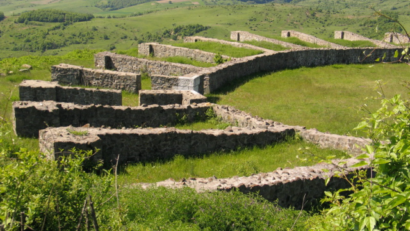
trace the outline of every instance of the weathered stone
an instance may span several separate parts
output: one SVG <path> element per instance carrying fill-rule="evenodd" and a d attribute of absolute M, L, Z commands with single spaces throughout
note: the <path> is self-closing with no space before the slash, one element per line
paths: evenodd
<path fill-rule="evenodd" d="M 121 90 L 107 90 L 103 89 L 71 87 L 64 86 L 60 86 L 57 82 L 53 82 L 36 80 L 25 80 L 19 84 L 19 95 L 21 101 L 48 101 L 48 100 L 60 102 L 68 102 L 78 104 L 86 105 L 91 104 L 114 105 L 118 106 L 122 105 L 122 95 Z"/>
<path fill-rule="evenodd" d="M 204 96 L 194 91 L 186 91 L 166 90 L 141 90 L 139 93 L 139 105 L 149 105 L 156 104 L 160 105 L 175 104 L 179 104 L 186 105 L 207 102 L 207 98 Z"/>
<path fill-rule="evenodd" d="M 342 39 L 352 41 L 356 41 L 360 40 L 363 41 L 367 41 L 371 42 L 377 46 L 379 47 L 386 48 L 397 48 L 397 46 L 387 43 L 383 41 L 372 39 L 368 38 L 358 34 L 347 31 L 335 31 L 334 34 L 334 38 L 337 39 Z"/>
<path fill-rule="evenodd" d="M 293 49 L 307 49 L 307 47 L 302 46 L 291 43 L 285 42 L 283 41 L 270 38 L 268 38 L 258 35 L 254 34 L 244 31 L 232 31 L 230 36 L 231 40 L 235 40 L 239 42 L 248 41 L 263 41 L 272 43 L 280 45 L 284 47 L 290 48 Z"/>
<path fill-rule="evenodd" d="M 314 36 L 299 32 L 291 30 L 283 30 L 281 33 L 281 37 L 287 38 L 290 37 L 295 37 L 303 41 L 323 46 L 330 48 L 336 48 L 340 49 L 343 48 L 347 48 L 347 47 L 337 44 L 329 42 L 325 40 L 320 39 Z"/>
<path fill-rule="evenodd" d="M 28 64 L 24 64 L 21 66 L 23 69 L 27 69 L 31 70 L 32 68 L 32 66 Z"/>

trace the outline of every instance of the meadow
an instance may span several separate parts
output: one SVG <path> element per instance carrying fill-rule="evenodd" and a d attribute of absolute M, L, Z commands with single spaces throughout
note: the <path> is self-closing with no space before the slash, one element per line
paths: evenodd
<path fill-rule="evenodd" d="M 255 147 L 229 152 L 211 153 L 200 158 L 184 158 L 178 155 L 172 160 L 133 164 L 120 167 L 117 176 L 115 169 L 83 172 L 82 157 L 64 160 L 60 166 L 44 159 L 38 152 L 38 139 L 16 137 L 12 130 L 11 102 L 19 99 L 18 84 L 25 79 L 50 80 L 50 65 L 65 63 L 93 67 L 93 54 L 103 50 L 109 50 L 138 57 L 137 45 L 141 42 L 148 42 L 154 37 L 168 44 L 181 43 L 181 36 L 174 39 L 160 38 L 163 32 L 181 25 L 198 24 L 211 27 L 195 35 L 228 40 L 231 30 L 244 30 L 257 34 L 311 47 L 315 46 L 293 38 L 284 39 L 279 37 L 281 30 L 295 30 L 311 34 L 326 40 L 353 47 L 370 46 L 367 42 L 353 42 L 333 40 L 333 30 L 346 30 L 380 39 L 380 34 L 375 34 L 375 27 L 367 21 L 377 20 L 369 7 L 374 1 L 333 0 L 327 1 L 305 0 L 284 4 L 273 2 L 265 4 L 250 4 L 238 1 L 221 1 L 207 0 L 165 3 L 151 2 L 113 11 L 104 11 L 94 6 L 100 0 L 20 1 L 7 0 L 0 3 L 0 11 L 4 11 L 7 18 L 0 22 L 0 73 L 15 72 L 10 75 L 0 77 L 0 190 L 2 194 L 0 201 L 0 223 L 5 224 L 4 216 L 26 212 L 30 222 L 39 230 L 46 224 L 46 230 L 68 229 L 78 222 L 84 199 L 91 194 L 96 205 L 97 217 L 101 230 L 237 230 L 245 228 L 249 230 L 306 230 L 305 221 L 313 215 L 309 212 L 282 208 L 255 195 L 245 195 L 235 191 L 229 193 L 221 192 L 199 194 L 190 189 L 176 190 L 161 188 L 142 189 L 131 184 L 143 182 L 154 182 L 168 178 L 209 177 L 214 175 L 218 177 L 245 176 L 260 172 L 272 171 L 279 167 L 290 167 L 314 164 L 329 156 L 346 157 L 344 152 L 320 149 L 297 138 L 290 138 L 285 142 L 265 147 Z M 352 129 L 378 107 L 381 97 L 389 97 L 398 93 L 405 95 L 408 90 L 400 85 L 408 75 L 408 66 L 404 64 L 356 64 L 294 69 L 268 73 L 261 73 L 238 80 L 207 96 L 209 101 L 229 105 L 258 116 L 291 125 L 300 125 L 326 132 L 359 136 L 365 135 Z M 61 9 L 84 13 L 92 13 L 98 17 L 88 22 L 78 22 L 71 24 L 29 22 L 20 24 L 14 22 L 22 11 L 40 8 Z M 406 27 L 410 27 L 409 3 L 405 1 L 391 0 L 378 3 L 377 9 L 399 12 L 399 18 Z M 223 128 L 227 126 L 214 118 L 190 124 L 178 124 L 177 128 L 193 130 L 215 128 Z M 131 106 L 138 106 L 138 95 L 123 92 L 123 104 Z M 39 47 L 45 47 L 44 42 L 54 42 L 58 48 L 30 51 L 28 44 Z M 248 42 L 268 49 L 281 50 L 285 48 L 264 43 Z M 30 63 L 34 68 L 29 72 L 21 73 L 17 71 L 23 63 Z M 150 79 L 145 76 L 142 80 L 143 89 L 151 89 Z M 176 62 L 190 62 L 180 58 L 169 58 Z M 15 222 L 13 227 L 18 228 L 20 223 Z"/>

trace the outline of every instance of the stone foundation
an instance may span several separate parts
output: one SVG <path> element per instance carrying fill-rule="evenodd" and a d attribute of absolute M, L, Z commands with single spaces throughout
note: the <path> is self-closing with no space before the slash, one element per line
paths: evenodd
<path fill-rule="evenodd" d="M 203 51 L 196 49 L 192 49 L 181 47 L 177 47 L 169 45 L 165 45 L 157 43 L 142 43 L 138 45 L 138 52 L 143 55 L 157 57 L 173 57 L 177 56 L 184 57 L 203 62 L 211 63 L 215 63 L 214 61 L 215 53 Z M 223 55 L 222 58 L 227 59 L 231 57 Z"/>
<path fill-rule="evenodd" d="M 207 98 L 204 96 L 194 91 L 185 91 L 165 90 L 141 90 L 139 94 L 139 105 L 149 105 L 156 104 L 161 105 L 176 104 L 189 105 L 195 103 L 203 103 L 207 102 Z"/>
<path fill-rule="evenodd" d="M 67 102 L 84 105 L 93 104 L 111 105 L 115 105 L 119 106 L 122 105 L 122 94 L 120 90 L 109 90 L 89 88 L 83 89 L 85 88 L 74 87 L 60 86 L 57 82 L 53 82 L 36 80 L 25 80 L 19 84 L 19 95 L 21 101 L 46 101 Z"/>
<path fill-rule="evenodd" d="M 352 41 L 367 41 L 371 42 L 377 46 L 377 47 L 388 48 L 397 48 L 397 46 L 378 40 L 372 39 L 347 31 L 335 31 L 334 34 L 334 38 L 337 39 L 342 39 Z"/>
<path fill-rule="evenodd" d="M 221 151 L 227 151 L 256 145 L 263 146 L 282 141 L 288 136 L 294 135 L 294 130 L 290 129 L 273 129 L 269 130 L 263 129 L 259 129 L 229 128 L 225 130 L 204 130 L 200 131 L 180 130 L 173 128 L 131 129 L 78 128 L 70 127 L 60 127 L 41 130 L 39 136 L 40 150 L 47 155 L 49 159 L 57 159 L 62 155 L 70 155 L 71 148 L 91 150 L 99 150 L 98 155 L 95 160 L 102 159 L 106 164 L 113 163 L 119 154 L 119 163 L 122 164 L 129 162 L 146 162 L 170 159 L 178 154 L 188 157 L 202 156 L 203 154 Z"/>
<path fill-rule="evenodd" d="M 320 39 L 314 36 L 299 32 L 291 30 L 283 30 L 281 33 L 281 37 L 286 38 L 291 37 L 295 37 L 303 41 L 311 43 L 330 48 L 342 49 L 347 47 L 337 44 L 326 41 L 322 39 Z"/>
<path fill-rule="evenodd" d="M 258 50 L 265 52 L 271 53 L 274 51 L 256 46 L 248 44 L 241 43 L 235 42 L 231 42 L 223 40 L 211 38 L 209 38 L 198 36 L 187 36 L 189 37 L 184 37 L 184 42 L 188 42 L 190 43 L 199 41 L 208 42 L 213 42 L 228 45 L 241 48 L 245 48 L 249 49 Z"/>
<path fill-rule="evenodd" d="M 183 122 L 191 122 L 206 119 L 206 111 L 213 106 L 209 103 L 194 105 L 179 105 L 179 104 L 163 106 L 155 105 L 144 107 L 107 106 L 97 105 L 80 105 L 69 103 L 59 103 L 52 101 L 35 102 L 25 101 L 17 101 L 13 103 L 14 121 L 14 130 L 17 136 L 34 137 L 38 137 L 38 131 L 50 127 L 70 126 L 79 127 L 84 126 L 99 127 L 103 126 L 108 127 L 117 128 L 154 127 L 174 125 L 184 120 Z"/>
<path fill-rule="evenodd" d="M 385 33 L 385 35 L 383 41 L 389 43 L 393 43 L 401 45 L 401 44 L 405 44 L 410 43 L 410 39 L 405 35 L 399 33 L 395 33 L 389 32 L 390 33 Z"/>
<path fill-rule="evenodd" d="M 245 31 L 232 31 L 230 37 L 231 40 L 235 40 L 239 42 L 248 41 L 263 41 L 272 43 L 276 44 L 292 49 L 307 49 L 307 47 L 302 46 L 291 43 L 286 42 L 279 40 L 274 39 L 265 37 L 247 32 Z"/>
<path fill-rule="evenodd" d="M 179 76 L 191 73 L 200 71 L 202 68 L 190 65 L 184 64 L 150 60 L 138 58 L 125 55 L 116 54 L 109 52 L 102 52 L 94 55 L 95 67 L 98 68 L 103 68 L 113 70 L 120 72 L 127 72 L 140 74 L 142 72 L 147 72 L 150 76 L 154 75 L 175 76 Z"/>
<path fill-rule="evenodd" d="M 106 70 L 97 70 L 93 69 L 85 68 L 78 66 L 71 65 L 65 64 L 60 64 L 51 67 L 52 76 L 52 80 L 64 85 L 79 85 L 90 86 L 103 87 L 107 88 L 125 90 L 133 93 L 137 93 L 141 88 L 141 76 L 136 74 L 123 72 L 117 72 Z"/>
<path fill-rule="evenodd" d="M 292 207 L 296 209 L 304 208 L 319 204 L 320 199 L 324 197 L 324 191 L 334 191 L 345 188 L 351 188 L 350 184 L 346 180 L 336 177 L 331 177 L 338 171 L 342 171 L 348 176 L 359 169 L 349 167 L 360 161 L 355 159 L 341 160 L 347 163 L 342 165 L 345 169 L 340 168 L 337 160 L 333 161 L 333 164 L 320 164 L 308 167 L 298 167 L 291 169 L 279 169 L 272 172 L 255 174 L 248 177 L 239 177 L 237 176 L 229 178 L 218 179 L 214 177 L 204 178 L 190 178 L 177 181 L 171 179 L 151 184 L 137 184 L 134 186 L 141 186 L 145 188 L 158 186 L 176 188 L 190 187 L 195 189 L 199 192 L 214 191 L 229 191 L 236 189 L 244 193 L 255 193 L 259 194 L 266 199 L 272 202 L 278 200 L 278 204 L 283 207 Z M 367 170 L 369 177 L 371 169 L 367 165 L 359 170 Z M 325 185 L 325 180 L 330 177 L 329 184 Z"/>

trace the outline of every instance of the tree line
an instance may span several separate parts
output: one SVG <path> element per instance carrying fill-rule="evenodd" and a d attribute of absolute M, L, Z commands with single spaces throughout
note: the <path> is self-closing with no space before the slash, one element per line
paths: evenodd
<path fill-rule="evenodd" d="M 35 10 L 27 12 L 22 13 L 17 20 L 17 22 L 22 23 L 29 21 L 50 22 L 73 22 L 88 21 L 95 17 L 91 14 L 81 13 L 77 13 L 52 9 L 38 9 L 40 10 Z"/>

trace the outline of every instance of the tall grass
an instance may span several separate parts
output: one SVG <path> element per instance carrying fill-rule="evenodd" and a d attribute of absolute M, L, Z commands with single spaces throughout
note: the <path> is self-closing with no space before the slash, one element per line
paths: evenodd
<path fill-rule="evenodd" d="M 222 44 L 215 42 L 209 42 L 197 41 L 199 42 L 191 43 L 178 43 L 172 44 L 175 46 L 184 47 L 192 49 L 197 49 L 210 52 L 217 54 L 218 53 L 222 55 L 226 55 L 232 57 L 243 57 L 255 55 L 263 53 L 262 51 L 255 50 L 244 48 L 235 47 L 228 45 Z"/>

